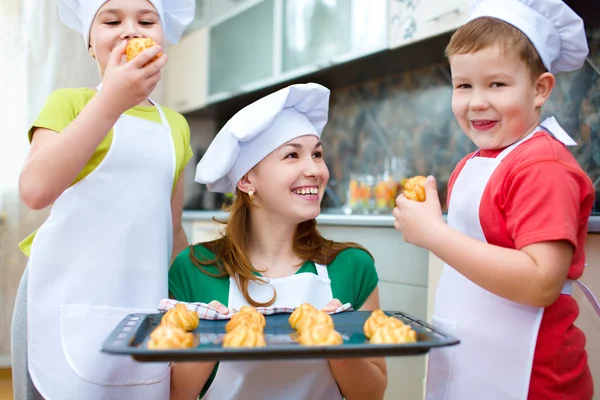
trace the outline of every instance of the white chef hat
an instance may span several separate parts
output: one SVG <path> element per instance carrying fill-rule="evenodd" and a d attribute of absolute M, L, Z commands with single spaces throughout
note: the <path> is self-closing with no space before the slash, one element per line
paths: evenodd
<path fill-rule="evenodd" d="M 330 91 L 325 87 L 315 83 L 292 85 L 264 97 L 240 110 L 223 126 L 196 167 L 195 182 L 207 184 L 208 189 L 213 192 L 230 193 L 235 191 L 238 181 L 257 164 L 272 152 L 287 142 L 301 136 L 312 135 L 320 137 L 328 119 L 329 99 Z"/>
<path fill-rule="evenodd" d="M 152 4 L 159 14 L 166 38 L 169 43 L 174 44 L 178 42 L 185 28 L 194 19 L 195 13 L 195 0 L 147 0 Z M 89 36 L 92 23 L 98 11 L 108 0 L 58 0 L 59 12 L 60 18 L 63 23 L 70 28 L 82 34 L 84 38 L 86 49 L 87 50 L 89 46 Z"/>
<path fill-rule="evenodd" d="M 504 21 L 514 26 L 526 35 L 536 49 L 546 69 L 553 73 L 573 71 L 581 68 L 589 51 L 582 19 L 561 0 L 471 0 L 472 13 L 468 21 L 481 17 L 493 17 Z"/>

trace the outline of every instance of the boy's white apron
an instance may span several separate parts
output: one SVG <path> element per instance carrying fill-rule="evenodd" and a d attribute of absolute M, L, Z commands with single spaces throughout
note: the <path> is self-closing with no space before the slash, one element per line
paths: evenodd
<path fill-rule="evenodd" d="M 127 314 L 137 312 L 155 312 L 159 301 L 168 295 L 167 273 L 172 249 L 172 225 L 170 201 L 175 171 L 175 152 L 168 122 L 161 108 L 157 105 L 162 124 L 122 114 L 114 126 L 112 144 L 104 159 L 96 169 L 83 180 L 66 190 L 53 204 L 49 218 L 38 231 L 32 247 L 29 266 L 28 309 L 28 358 L 30 374 L 37 389 L 48 400 L 97 399 L 169 399 L 169 367 L 166 363 L 148 364 L 137 363 L 129 357 L 109 355 L 100 352 L 102 343 L 117 324 Z"/>
<path fill-rule="evenodd" d="M 469 400 L 473 399 L 500 400 L 523 400 L 527 398 L 534 354 L 538 333 L 544 309 L 520 304 L 497 296 L 473 283 L 450 266 L 445 264 L 437 291 L 432 321 L 433 325 L 450 334 L 460 338 L 461 342 L 458 346 L 430 351 L 429 355 L 426 399 L 431 400 Z M 453 187 L 448 210 L 448 225 L 473 238 L 487 242 L 480 223 L 479 216 L 481 198 L 490 178 L 505 157 L 518 146 L 539 131 L 539 126 L 534 132 L 502 151 L 496 158 L 474 157 L 470 158 L 461 171 Z M 541 126 L 566 145 L 576 144 L 552 117 L 542 122 Z M 571 294 L 572 282 L 568 281 L 562 293 Z"/>
<path fill-rule="evenodd" d="M 220 363 L 215 378 L 203 399 L 210 400 L 268 400 L 275 399 L 298 400 L 333 400 L 342 398 L 327 360 L 291 360 L 287 361 L 255 361 L 237 362 L 229 361 Z M 318 274 L 302 273 L 278 279 L 265 279 L 269 284 L 249 283 L 249 295 L 257 301 L 264 302 L 272 299 L 274 287 L 278 295 L 273 307 L 281 306 L 296 307 L 303 303 L 309 303 L 321 310 L 333 298 L 327 268 L 322 265 L 316 265 Z M 234 279 L 230 277 L 230 285 L 228 303 L 228 308 L 238 308 L 247 304 Z"/>

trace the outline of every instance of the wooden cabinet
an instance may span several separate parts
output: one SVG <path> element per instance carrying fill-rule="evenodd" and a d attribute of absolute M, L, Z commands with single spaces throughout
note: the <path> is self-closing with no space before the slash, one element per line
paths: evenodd
<path fill-rule="evenodd" d="M 389 9 L 390 48 L 395 48 L 441 34 L 449 32 L 456 29 L 466 22 L 470 12 L 469 0 L 390 0 Z"/>
<path fill-rule="evenodd" d="M 206 104 L 207 82 L 207 60 L 208 28 L 201 28 L 183 37 L 179 43 L 168 48 L 167 52 L 169 59 L 165 70 L 165 105 L 181 113 L 191 111 L 202 107 Z"/>

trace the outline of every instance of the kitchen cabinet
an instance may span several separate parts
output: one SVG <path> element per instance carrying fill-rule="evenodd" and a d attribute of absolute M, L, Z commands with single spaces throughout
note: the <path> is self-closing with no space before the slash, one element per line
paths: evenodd
<path fill-rule="evenodd" d="M 211 15 L 210 0 L 196 0 L 195 7 L 195 15 L 193 21 L 189 24 L 183 34 L 186 35 L 192 32 L 209 24 L 211 20 Z"/>
<path fill-rule="evenodd" d="M 274 74 L 274 48 L 275 0 L 264 0 L 221 22 L 212 25 L 210 30 L 209 49 L 209 83 L 209 96 L 220 94 L 223 97 L 230 97 L 237 92 L 243 92 L 245 85 L 253 84 L 262 80 L 272 78 Z"/>
<path fill-rule="evenodd" d="M 164 71 L 165 75 L 165 104 L 176 111 L 182 113 L 203 107 L 206 103 L 207 81 L 207 69 L 206 65 L 207 55 L 208 28 L 201 28 L 183 37 L 179 43 L 168 48 L 167 52 L 169 59 Z"/>
<path fill-rule="evenodd" d="M 211 21 L 218 21 L 220 19 L 228 16 L 240 9 L 257 0 L 204 0 L 209 3 L 210 13 L 210 17 Z"/>
<path fill-rule="evenodd" d="M 470 13 L 469 0 L 389 0 L 389 10 L 390 48 L 395 48 L 441 34 L 449 32 L 456 29 L 465 23 Z"/>
<path fill-rule="evenodd" d="M 312 65 L 317 69 L 381 50 L 387 48 L 387 0 L 372 0 L 368 1 L 358 0 L 283 0 L 282 29 L 281 72 L 285 73 L 305 66 Z"/>

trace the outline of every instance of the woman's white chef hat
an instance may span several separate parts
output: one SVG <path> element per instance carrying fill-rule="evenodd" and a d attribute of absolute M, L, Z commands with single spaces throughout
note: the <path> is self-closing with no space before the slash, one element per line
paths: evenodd
<path fill-rule="evenodd" d="M 546 69 L 553 73 L 573 71 L 581 68 L 589 51 L 582 19 L 561 0 L 471 0 L 472 13 L 468 21 L 481 17 L 493 17 L 504 21 L 514 26 L 524 33 L 535 47 Z"/>
<path fill-rule="evenodd" d="M 181 37 L 185 28 L 194 19 L 195 13 L 195 0 L 147 0 L 152 4 L 159 14 L 165 35 L 167 41 L 173 44 L 177 43 Z M 98 11 L 108 0 L 58 0 L 59 12 L 60 18 L 63 23 L 70 28 L 82 34 L 85 42 L 86 50 L 89 48 L 89 36 L 92 23 Z"/>
<path fill-rule="evenodd" d="M 238 181 L 264 158 L 287 142 L 301 136 L 312 135 L 320 137 L 328 119 L 329 99 L 330 91 L 325 87 L 315 83 L 292 85 L 264 97 L 242 109 L 233 116 L 218 133 L 197 166 L 195 178 L 195 182 L 207 184 L 208 189 L 213 192 L 230 193 L 235 192 Z"/>

